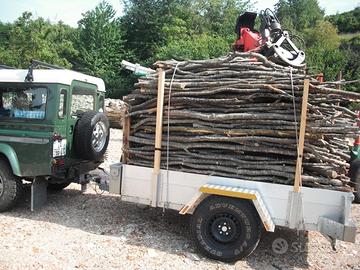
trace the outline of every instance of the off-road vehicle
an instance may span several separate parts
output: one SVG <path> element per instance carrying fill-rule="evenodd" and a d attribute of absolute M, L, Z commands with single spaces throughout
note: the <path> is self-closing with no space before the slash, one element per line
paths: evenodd
<path fill-rule="evenodd" d="M 60 68 L 37 61 L 33 61 L 28 70 L 11 69 L 0 65 L 0 212 L 9 209 L 20 198 L 23 180 L 32 182 L 32 208 L 46 199 L 46 188 L 50 189 L 61 190 L 71 183 L 83 181 L 88 172 L 98 167 L 102 161 L 109 141 L 109 122 L 104 113 L 105 85 L 103 80 L 77 72 Z"/>

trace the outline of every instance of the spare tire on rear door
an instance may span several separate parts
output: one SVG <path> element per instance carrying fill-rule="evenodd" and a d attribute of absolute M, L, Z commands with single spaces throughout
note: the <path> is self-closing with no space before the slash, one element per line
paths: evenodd
<path fill-rule="evenodd" d="M 77 155 L 81 158 L 88 160 L 97 161 L 101 160 L 105 153 L 106 152 L 109 141 L 110 134 L 109 129 L 109 122 L 107 116 L 103 113 L 92 111 L 88 111 L 83 113 L 81 117 L 76 124 L 74 131 L 74 139 L 73 144 Z"/>

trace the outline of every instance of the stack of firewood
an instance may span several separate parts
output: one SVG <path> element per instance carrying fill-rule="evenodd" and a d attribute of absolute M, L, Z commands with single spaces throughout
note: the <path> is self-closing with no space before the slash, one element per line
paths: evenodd
<path fill-rule="evenodd" d="M 122 122 L 125 112 L 125 108 L 126 110 L 125 104 L 122 100 L 118 99 L 105 99 L 105 112 L 109 120 L 111 129 L 112 128 L 122 128 Z"/>
<path fill-rule="evenodd" d="M 360 94 L 323 87 L 316 80 L 305 75 L 304 70 L 284 67 L 271 62 L 261 55 L 252 53 L 233 53 L 218 59 L 180 62 L 174 61 L 157 62 L 154 67 L 164 69 L 166 73 L 161 167 L 181 171 L 284 184 L 293 184 L 294 180 L 304 78 L 310 78 L 310 89 L 305 140 L 302 181 L 304 186 L 320 187 L 339 190 L 351 190 L 347 173 L 349 166 L 349 147 L 346 139 L 355 137 L 359 131 L 356 122 L 356 114 L 347 108 L 350 103 L 360 101 Z M 158 75 L 155 73 L 139 80 L 134 91 L 124 99 L 129 104 L 127 115 L 130 119 L 130 129 L 124 151 L 127 164 L 153 167 L 154 157 L 154 144 L 155 140 Z"/>

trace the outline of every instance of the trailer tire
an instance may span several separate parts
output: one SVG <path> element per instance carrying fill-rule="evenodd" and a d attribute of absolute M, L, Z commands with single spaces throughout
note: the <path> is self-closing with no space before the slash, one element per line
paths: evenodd
<path fill-rule="evenodd" d="M 6 161 L 0 159 L 0 212 L 4 212 L 14 206 L 20 197 L 22 193 L 22 180 L 18 177 L 13 174 L 11 169 L 9 165 Z"/>
<path fill-rule="evenodd" d="M 210 196 L 201 203 L 194 212 L 191 223 L 191 233 L 197 248 L 201 253 L 210 258 L 226 262 L 236 261 L 246 257 L 252 253 L 258 245 L 263 229 L 262 223 L 254 206 L 251 201 L 227 197 L 215 196 Z"/>
<path fill-rule="evenodd" d="M 81 158 L 88 160 L 95 161 L 99 161 L 103 158 L 108 146 L 109 140 L 110 139 L 109 120 L 105 114 L 93 111 L 88 111 L 83 113 L 81 117 L 76 124 L 74 132 L 74 146 L 76 154 Z"/>
<path fill-rule="evenodd" d="M 354 195 L 355 197 L 354 202 L 359 203 L 360 203 L 360 159 L 355 159 L 351 164 L 350 172 L 350 176 L 351 182 L 353 182 L 355 185 L 355 190 Z"/>

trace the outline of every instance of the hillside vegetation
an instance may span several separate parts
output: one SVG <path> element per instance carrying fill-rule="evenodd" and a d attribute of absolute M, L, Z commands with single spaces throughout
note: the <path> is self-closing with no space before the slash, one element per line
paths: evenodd
<path fill-rule="evenodd" d="M 32 58 L 70 68 L 103 78 L 108 86 L 108 96 L 118 98 L 131 91 L 135 77 L 121 68 L 121 60 L 125 59 L 145 65 L 150 65 L 157 60 L 170 59 L 204 59 L 216 57 L 227 53 L 236 38 L 234 31 L 237 16 L 247 10 L 254 10 L 250 1 L 241 0 L 123 0 L 125 8 L 122 17 L 116 17 L 114 8 L 104 0 L 97 7 L 83 14 L 75 29 L 61 22 L 53 24 L 41 17 L 34 17 L 30 12 L 25 12 L 13 23 L 0 23 L 0 63 L 16 67 L 26 68 Z M 317 0 L 279 0 L 274 8 L 284 27 L 303 38 L 309 70 L 315 74 L 323 72 L 326 80 L 335 80 L 341 70 L 347 80 L 360 79 L 359 36 L 353 33 L 358 32 L 359 8 L 342 14 L 326 17 Z M 357 90 L 359 85 L 352 85 L 349 90 Z M 346 32 L 346 38 L 338 35 L 338 28 L 341 34 Z"/>

